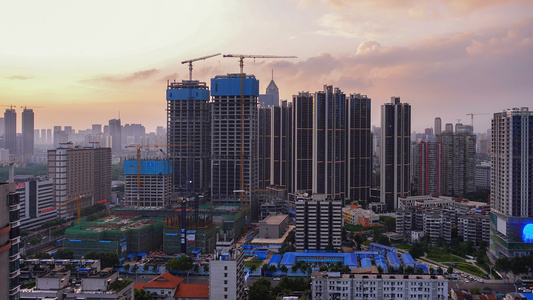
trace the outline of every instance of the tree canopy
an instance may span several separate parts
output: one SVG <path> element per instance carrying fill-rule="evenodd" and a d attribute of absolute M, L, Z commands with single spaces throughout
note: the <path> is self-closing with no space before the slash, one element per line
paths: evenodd
<path fill-rule="evenodd" d="M 169 270 L 180 271 L 185 271 L 190 270 L 193 266 L 193 260 L 190 256 L 183 255 L 181 257 L 175 258 L 170 259 L 167 263 L 166 266 Z"/>

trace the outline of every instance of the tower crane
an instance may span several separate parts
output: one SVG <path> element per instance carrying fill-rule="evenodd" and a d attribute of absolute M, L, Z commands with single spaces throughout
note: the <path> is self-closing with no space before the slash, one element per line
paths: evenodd
<path fill-rule="evenodd" d="M 44 108 L 44 106 L 28 106 L 24 105 L 19 107 L 21 107 L 21 108 L 25 109 L 30 108 L 28 109 L 39 108 Z"/>
<path fill-rule="evenodd" d="M 488 115 L 488 113 L 476 113 L 470 112 L 472 113 L 467 113 L 466 115 L 471 117 L 471 121 L 472 131 L 473 129 L 474 115 Z"/>
<path fill-rule="evenodd" d="M 264 55 L 256 55 L 234 54 L 226 54 L 222 57 L 235 58 L 239 58 L 240 74 L 240 164 L 239 168 L 240 176 L 240 186 L 238 191 L 241 203 L 242 205 L 243 197 L 243 193 L 245 193 L 244 187 L 243 174 L 244 152 L 244 106 L 243 85 L 243 81 L 244 75 L 243 71 L 245 58 L 254 58 L 252 59 L 261 58 L 279 59 L 288 58 L 298 58 L 295 56 L 286 56 Z M 246 198 L 244 202 L 245 208 L 245 213 L 248 217 L 248 202 Z M 247 192 L 246 195 L 247 198 Z"/>
<path fill-rule="evenodd" d="M 193 68 L 192 63 L 196 61 L 203 60 L 220 55 L 222 53 L 219 53 L 211 55 L 201 57 L 188 60 L 182 61 L 181 63 L 183 64 L 188 63 L 189 65 L 189 81 L 192 81 L 192 72 Z"/>
<path fill-rule="evenodd" d="M 76 198 L 68 200 L 67 201 L 55 206 L 54 209 L 56 209 L 66 205 L 75 201 L 77 201 L 77 224 L 78 226 L 81 222 L 81 200 L 85 197 L 81 195 L 79 195 Z"/>

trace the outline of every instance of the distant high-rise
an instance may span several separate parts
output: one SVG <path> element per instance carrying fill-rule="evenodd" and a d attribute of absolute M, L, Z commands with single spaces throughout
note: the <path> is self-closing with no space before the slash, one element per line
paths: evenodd
<path fill-rule="evenodd" d="M 272 79 L 266 89 L 266 93 L 264 94 L 259 95 L 259 100 L 260 104 L 264 107 L 275 106 L 279 106 L 280 102 L 279 101 L 279 90 L 277 86 L 272 77 Z"/>
<path fill-rule="evenodd" d="M 254 75 L 229 74 L 217 76 L 211 80 L 212 107 L 211 112 L 212 129 L 211 140 L 212 169 L 211 176 L 211 195 L 213 203 L 244 203 L 244 191 L 250 191 L 248 201 L 253 201 L 254 191 L 258 189 L 258 111 L 257 105 L 259 93 L 259 82 Z M 241 92 L 243 96 L 241 101 Z"/>
<path fill-rule="evenodd" d="M 273 130 L 271 148 L 272 146 L 272 152 L 270 184 L 290 190 L 292 169 L 291 153 L 292 149 L 291 128 L 292 130 L 292 104 L 285 100 L 278 106 L 272 106 L 272 126 Z"/>
<path fill-rule="evenodd" d="M 475 191 L 475 168 L 476 146 L 476 136 L 473 134 L 471 125 L 463 125 L 459 123 L 456 126 L 456 132 L 446 131 L 437 136 L 437 142 L 442 142 L 442 174 L 443 186 L 442 195 L 449 196 L 461 196 L 467 193 Z"/>
<path fill-rule="evenodd" d="M 437 135 L 442 133 L 442 122 L 440 117 L 436 117 L 434 121 L 434 134 Z"/>
<path fill-rule="evenodd" d="M 41 129 L 40 132 L 40 143 L 43 144 L 47 144 L 47 138 L 46 129 Z"/>
<path fill-rule="evenodd" d="M 34 113 L 32 109 L 24 108 L 22 115 L 22 134 L 23 138 L 22 149 L 22 155 L 29 156 L 33 155 L 34 151 Z"/>
<path fill-rule="evenodd" d="M 119 119 L 112 119 L 110 120 L 109 121 L 109 134 L 111 135 L 112 141 L 112 153 L 118 153 L 122 152 L 122 131 L 121 120 Z"/>
<path fill-rule="evenodd" d="M 340 89 L 325 85 L 324 90 L 315 93 L 313 116 L 313 190 L 313 194 L 325 194 L 328 199 L 340 200 L 344 201 L 347 197 L 347 125 L 346 96 Z"/>
<path fill-rule="evenodd" d="M 47 129 L 46 132 L 46 136 L 47 138 L 46 143 L 50 145 L 51 143 L 52 145 L 53 141 L 52 129 Z"/>
<path fill-rule="evenodd" d="M 292 117 L 293 126 L 292 127 L 292 161 L 293 167 L 292 186 L 291 193 L 306 193 L 311 194 L 313 187 L 313 177 L 312 179 L 313 170 L 313 95 L 308 92 L 301 92 L 297 95 L 294 94 L 292 104 L 293 104 Z"/>
<path fill-rule="evenodd" d="M 453 132 L 453 124 L 451 123 L 446 123 L 445 126 L 445 131 L 449 132 Z"/>
<path fill-rule="evenodd" d="M 9 150 L 10 155 L 17 155 L 16 138 L 16 112 L 14 108 L 10 108 L 5 110 L 4 117 L 4 122 L 5 126 L 4 129 L 5 133 L 4 134 L 4 138 L 5 148 Z"/>
<path fill-rule="evenodd" d="M 210 170 L 211 126 L 209 112 L 209 89 L 204 81 L 185 81 L 179 82 L 169 82 L 166 92 L 167 106 L 167 151 L 169 158 L 173 163 L 173 191 L 188 193 L 205 193 L 210 185 Z M 229 115 L 224 115 L 224 119 L 229 118 Z"/>
<path fill-rule="evenodd" d="M 94 134 L 98 134 L 102 133 L 102 125 L 100 124 L 92 124 L 92 133 Z"/>
<path fill-rule="evenodd" d="M 264 106 L 258 108 L 258 151 L 259 155 L 258 162 L 258 183 L 259 189 L 264 189 L 271 185 L 271 175 L 272 148 L 272 107 L 262 107 Z"/>
<path fill-rule="evenodd" d="M 529 111 L 527 107 L 523 107 L 503 111 L 495 114 L 492 120 L 492 148 L 491 212 L 490 225 L 491 231 L 490 254 L 496 258 L 505 256 L 510 258 L 518 256 L 525 256 L 533 254 L 533 124 L 533 112 Z"/>
<path fill-rule="evenodd" d="M 370 197 L 370 191 L 372 175 L 372 152 L 373 150 L 371 128 L 371 99 L 365 95 L 355 94 L 351 94 L 348 100 L 347 112 L 348 138 L 347 144 L 348 168 L 347 173 L 348 181 L 348 199 L 351 201 L 357 201 L 360 203 L 367 203 Z"/>
<path fill-rule="evenodd" d="M 410 142 L 411 126 L 411 106 L 406 103 L 401 103 L 399 97 L 391 97 L 391 103 L 387 103 L 381 106 L 381 119 L 382 137 L 381 150 L 380 173 L 380 196 L 381 202 L 387 204 L 387 211 L 395 211 L 398 206 L 398 197 L 408 196 L 410 192 L 410 186 L 411 182 L 410 175 L 410 156 L 411 146 Z"/>
<path fill-rule="evenodd" d="M 427 195 L 438 196 L 442 194 L 442 143 L 434 142 L 420 142 L 418 145 L 418 168 L 417 177 L 419 181 L 418 189 L 419 191 L 419 195 Z"/>

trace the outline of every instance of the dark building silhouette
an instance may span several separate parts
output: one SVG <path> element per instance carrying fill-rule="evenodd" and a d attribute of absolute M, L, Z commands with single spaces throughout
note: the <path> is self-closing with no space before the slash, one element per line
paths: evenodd
<path fill-rule="evenodd" d="M 22 156 L 30 156 L 34 154 L 34 113 L 32 109 L 23 108 L 22 117 L 22 135 L 23 139 L 22 146 Z"/>
<path fill-rule="evenodd" d="M 391 103 L 382 104 L 381 111 L 381 124 L 382 136 L 380 164 L 380 196 L 381 202 L 386 204 L 388 211 L 395 211 L 398 206 L 398 197 L 408 196 L 410 192 L 410 186 L 411 182 L 410 175 L 410 159 L 411 145 L 410 141 L 411 129 L 411 106 L 406 103 L 401 103 L 399 97 L 391 97 Z"/>
<path fill-rule="evenodd" d="M 5 148 L 9 150 L 10 155 L 18 155 L 17 149 L 16 129 L 16 122 L 17 124 L 16 118 L 17 118 L 15 109 L 10 108 L 5 110 L 4 117 L 4 140 Z"/>

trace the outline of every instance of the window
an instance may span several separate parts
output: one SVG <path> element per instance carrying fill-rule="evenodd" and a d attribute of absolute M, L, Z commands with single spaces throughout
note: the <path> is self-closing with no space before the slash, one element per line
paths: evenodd
<path fill-rule="evenodd" d="M 227 270 L 227 266 L 224 266 L 224 270 Z"/>
<path fill-rule="evenodd" d="M 227 277 L 228 275 L 228 273 L 224 273 L 224 277 Z"/>
<path fill-rule="evenodd" d="M 227 284 L 227 280 L 224 280 L 224 284 Z"/>

